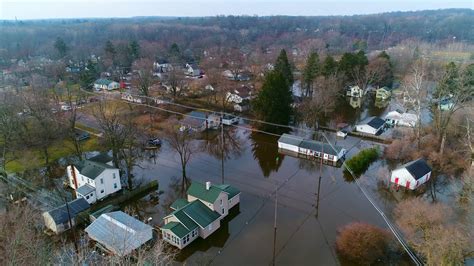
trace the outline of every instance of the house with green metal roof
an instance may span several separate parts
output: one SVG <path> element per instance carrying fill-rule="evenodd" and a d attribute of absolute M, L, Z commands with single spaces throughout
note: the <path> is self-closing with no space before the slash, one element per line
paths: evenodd
<path fill-rule="evenodd" d="M 204 184 L 197 182 L 193 182 L 187 191 L 187 199 L 179 199 L 172 203 L 170 208 L 174 211 L 164 218 L 164 224 L 161 228 L 163 239 L 172 245 L 182 249 L 199 237 L 205 239 L 214 232 L 220 228 L 220 220 L 227 216 L 230 209 L 240 202 L 240 191 L 234 187 L 226 184 L 220 185 L 212 185 L 210 181 Z"/>
<path fill-rule="evenodd" d="M 76 197 L 81 197 L 86 199 L 89 204 L 92 204 L 99 200 L 120 190 L 121 188 L 119 169 L 113 166 L 112 158 L 106 154 L 101 154 L 74 164 L 67 167 L 68 181 L 69 186 L 74 189 L 76 193 Z"/>
<path fill-rule="evenodd" d="M 94 83 L 94 88 L 96 91 L 105 90 L 111 90 L 118 89 L 120 86 L 121 85 L 117 82 L 106 79 L 97 79 Z"/>

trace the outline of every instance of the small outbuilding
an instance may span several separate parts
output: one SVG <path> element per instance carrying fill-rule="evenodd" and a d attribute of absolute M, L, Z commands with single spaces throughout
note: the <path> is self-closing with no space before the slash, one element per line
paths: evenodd
<path fill-rule="evenodd" d="M 383 129 L 385 122 L 384 120 L 378 117 L 369 117 L 361 122 L 361 123 L 356 125 L 356 131 L 368 134 L 375 135 L 380 134 Z"/>
<path fill-rule="evenodd" d="M 83 198 L 78 198 L 68 203 L 68 206 L 65 204 L 58 207 L 52 210 L 45 212 L 42 214 L 46 227 L 50 230 L 57 234 L 61 233 L 71 228 L 71 223 L 73 227 L 77 224 L 76 217 L 78 214 L 86 210 L 90 207 L 89 203 Z"/>
<path fill-rule="evenodd" d="M 421 158 L 414 161 L 412 161 L 392 171 L 391 177 L 390 181 L 396 185 L 405 187 L 411 190 L 413 190 L 417 188 L 424 183 L 426 183 L 430 178 L 432 169 L 429 166 L 424 159 Z"/>
<path fill-rule="evenodd" d="M 127 255 L 153 238 L 153 228 L 150 226 L 136 219 L 121 211 L 112 212 L 103 214 L 92 223 L 85 230 L 90 238 L 97 242 L 108 250 L 116 255 L 121 256 Z"/>

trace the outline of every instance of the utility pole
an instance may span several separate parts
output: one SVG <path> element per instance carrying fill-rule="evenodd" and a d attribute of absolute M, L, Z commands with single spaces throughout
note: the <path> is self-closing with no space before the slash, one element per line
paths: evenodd
<path fill-rule="evenodd" d="M 276 246 L 277 228 L 277 210 L 278 200 L 277 196 L 278 186 L 276 186 L 275 191 L 275 202 L 274 219 L 274 233 L 273 250 L 273 256 L 272 265 L 275 265 L 276 255 Z"/>
<path fill-rule="evenodd" d="M 73 233 L 73 240 L 76 253 L 77 254 L 79 252 L 76 239 L 75 230 L 73 226 L 71 217 L 70 212 L 69 205 L 66 197 L 64 197 L 65 202 L 67 210 L 68 216 L 69 225 Z"/>
<path fill-rule="evenodd" d="M 322 143 L 320 166 L 319 175 L 318 188 L 317 192 L 316 209 L 316 218 L 318 218 L 319 210 L 319 206 L 320 192 L 320 188 L 322 176 L 323 159 L 324 157 L 324 143 Z"/>
<path fill-rule="evenodd" d="M 224 116 L 222 111 L 221 114 L 221 172 L 222 184 L 224 184 L 224 150 L 225 144 L 224 133 L 224 129 L 223 118 Z"/>

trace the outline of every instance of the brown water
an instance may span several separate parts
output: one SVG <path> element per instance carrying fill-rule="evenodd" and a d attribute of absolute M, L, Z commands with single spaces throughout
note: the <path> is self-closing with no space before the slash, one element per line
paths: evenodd
<path fill-rule="evenodd" d="M 338 228 L 351 222 L 362 221 L 385 227 L 382 219 L 353 182 L 347 182 L 343 176 L 342 169 L 278 153 L 276 137 L 234 128 L 227 130 L 226 135 L 240 144 L 228 150 L 228 158 L 225 162 L 225 175 L 222 179 L 220 157 L 208 151 L 195 154 L 188 167 L 189 179 L 202 182 L 225 183 L 233 185 L 242 191 L 240 205 L 222 224 L 220 229 L 211 237 L 205 240 L 199 239 L 179 253 L 177 260 L 182 262 L 195 263 L 211 262 L 216 265 L 266 265 L 271 263 L 273 258 L 274 242 L 275 199 L 277 198 L 277 223 L 275 253 L 276 264 L 285 265 L 338 265 L 339 261 L 334 246 Z M 135 174 L 145 180 L 157 179 L 163 192 L 158 205 L 140 204 L 142 215 L 153 217 L 154 225 L 161 225 L 163 216 L 170 212 L 169 204 L 184 194 L 179 161 L 174 152 L 165 145 L 160 149 L 156 158 L 144 161 L 140 164 L 143 169 L 137 168 Z M 350 138 L 337 142 L 348 149 L 358 143 L 358 139 Z M 375 179 L 368 178 L 361 183 L 372 187 L 376 196 L 378 187 Z M 214 139 L 214 134 L 209 134 L 198 141 L 199 145 L 209 146 L 208 138 Z M 354 154 L 361 148 L 373 145 L 364 141 L 349 152 Z M 383 204 L 388 206 L 393 202 L 389 199 Z M 374 164 L 372 168 L 380 167 L 380 162 Z"/>

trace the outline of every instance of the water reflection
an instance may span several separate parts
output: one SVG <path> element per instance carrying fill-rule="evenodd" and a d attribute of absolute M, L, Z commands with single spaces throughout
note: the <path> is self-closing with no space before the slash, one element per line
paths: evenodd
<path fill-rule="evenodd" d="M 250 138 L 252 142 L 251 147 L 254 159 L 258 162 L 264 176 L 269 177 L 272 172 L 277 172 L 281 166 L 285 155 L 279 155 L 277 141 L 278 137 L 255 132 L 250 133 Z"/>
<path fill-rule="evenodd" d="M 361 107 L 362 99 L 363 98 L 357 97 L 350 97 L 349 102 L 350 106 L 355 109 L 356 109 Z"/>
<path fill-rule="evenodd" d="M 191 256 L 198 251 L 205 252 L 214 247 L 223 248 L 225 244 L 228 240 L 230 236 L 229 226 L 229 222 L 233 219 L 240 214 L 240 205 L 236 205 L 236 206 L 229 210 L 228 215 L 224 219 L 220 221 L 220 228 L 212 234 L 206 239 L 198 238 L 190 244 L 184 249 L 179 252 L 176 258 L 177 261 L 182 262 L 186 260 Z M 205 257 L 198 258 L 197 261 L 199 265 L 208 265 L 211 261 L 211 257 Z"/>
<path fill-rule="evenodd" d="M 207 131 L 203 133 L 201 137 L 203 141 L 200 144 L 201 150 L 206 153 L 217 159 L 221 160 L 223 155 L 224 160 L 235 159 L 241 156 L 242 152 L 243 142 L 239 137 L 235 128 L 223 130 L 223 135 L 220 130 Z"/>

